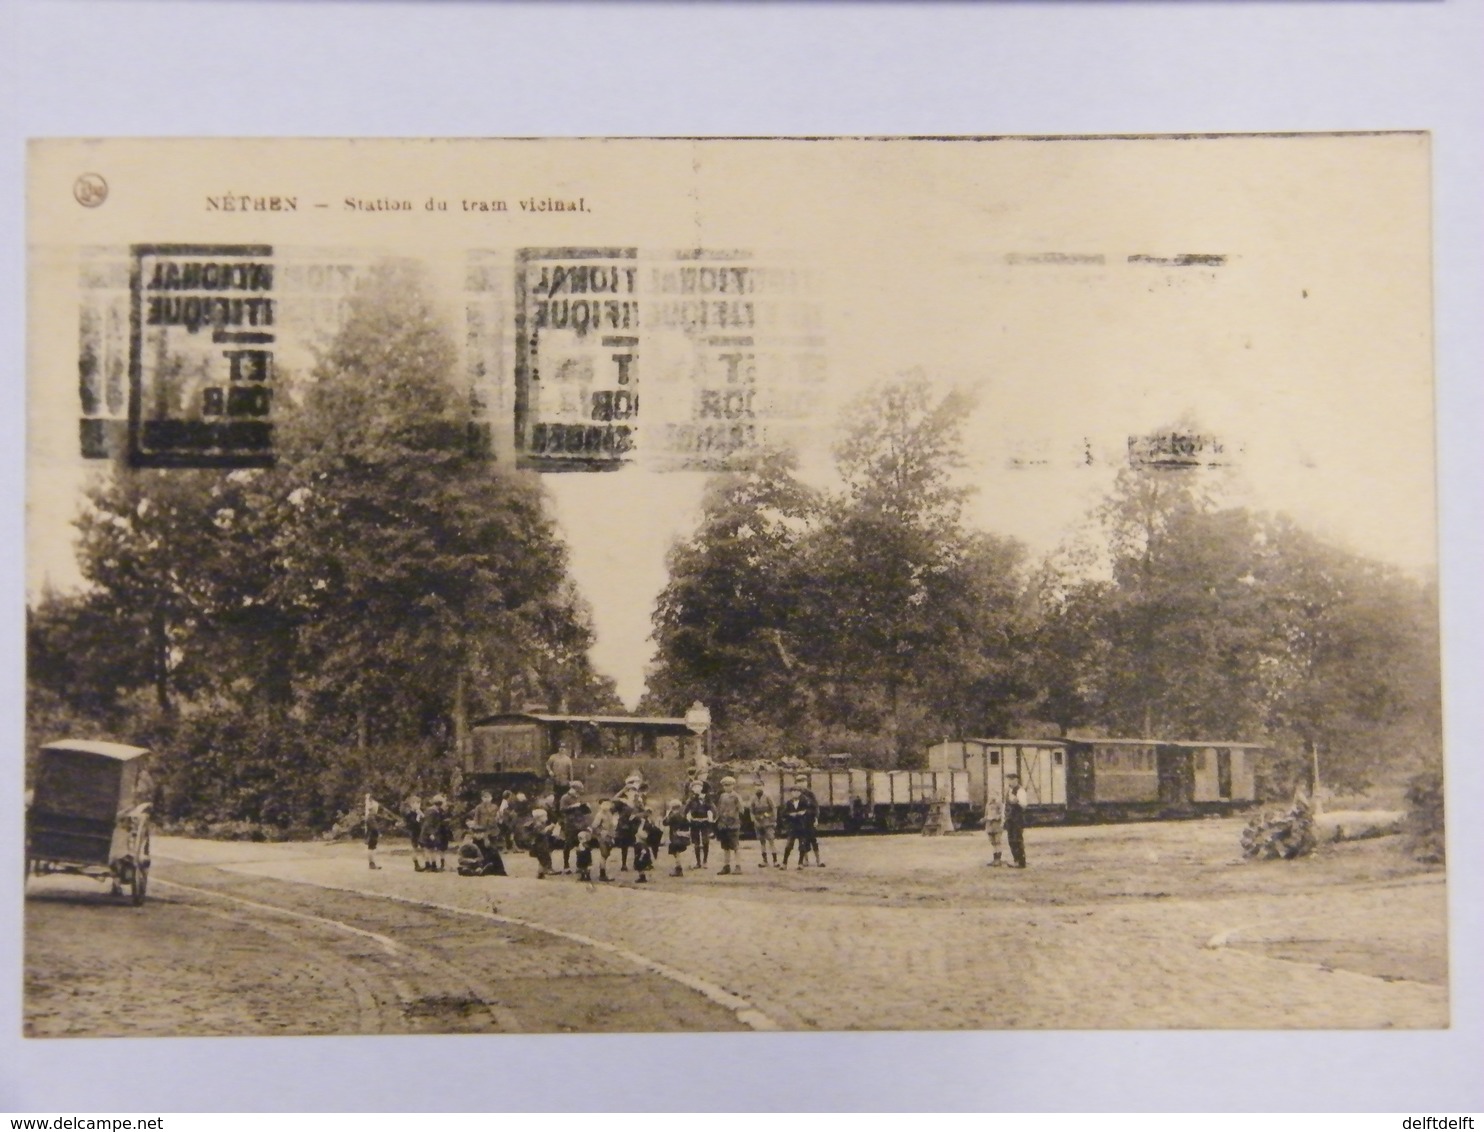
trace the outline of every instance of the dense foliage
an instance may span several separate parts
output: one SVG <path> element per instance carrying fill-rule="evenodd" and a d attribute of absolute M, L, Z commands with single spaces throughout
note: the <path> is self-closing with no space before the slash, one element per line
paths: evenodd
<path fill-rule="evenodd" d="M 697 530 L 671 551 L 670 578 L 653 615 L 657 657 L 649 675 L 649 705 L 664 711 L 700 698 L 718 710 L 719 740 L 738 756 L 769 757 L 848 751 L 858 760 L 910 766 L 929 743 L 948 736 L 1080 734 L 1261 741 L 1279 751 L 1263 768 L 1265 791 L 1275 797 L 1301 785 L 1346 790 L 1403 783 L 1412 772 L 1441 765 L 1440 670 L 1435 591 L 1395 569 L 1328 545 L 1285 518 L 1219 505 L 1220 486 L 1206 470 L 1128 466 L 1075 540 L 1035 565 L 1015 542 L 967 527 L 958 479 L 966 403 L 958 393 L 935 400 L 924 380 L 908 379 L 871 392 L 851 412 L 835 457 L 842 487 L 831 495 L 801 485 L 791 459 L 776 454 L 713 482 Z"/>
<path fill-rule="evenodd" d="M 134 470 L 120 466 L 94 488 L 79 522 L 79 559 L 89 589 L 77 595 L 47 594 L 30 612 L 31 729 L 37 739 L 62 733 L 127 735 L 160 751 L 164 810 L 176 819 L 322 826 L 366 784 L 385 792 L 450 783 L 460 738 L 470 717 L 536 700 L 583 710 L 615 707 L 613 688 L 589 667 L 590 620 L 567 575 L 566 558 L 534 479 L 498 468 L 472 429 L 468 393 L 455 383 L 456 351 L 411 267 L 389 262 L 368 275 L 293 406 L 281 410 L 278 466 L 264 470 Z"/>

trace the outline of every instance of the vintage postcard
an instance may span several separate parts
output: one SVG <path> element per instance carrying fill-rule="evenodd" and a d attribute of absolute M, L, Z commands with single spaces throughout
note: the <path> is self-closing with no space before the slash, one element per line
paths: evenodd
<path fill-rule="evenodd" d="M 29 153 L 25 1034 L 44 1037 L 772 1030 L 1435 1029 L 1450 1025 L 1433 406 L 1429 136 L 1421 132 L 1284 136 L 458 140 L 35 140 Z"/>

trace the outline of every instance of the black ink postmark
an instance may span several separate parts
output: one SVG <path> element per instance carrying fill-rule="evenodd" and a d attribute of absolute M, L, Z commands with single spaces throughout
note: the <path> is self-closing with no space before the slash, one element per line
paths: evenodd
<path fill-rule="evenodd" d="M 144 244 L 131 248 L 128 457 L 135 467 L 263 467 L 273 463 L 274 351 L 277 321 L 273 249 L 265 245 Z"/>
<path fill-rule="evenodd" d="M 515 288 L 516 353 L 514 415 L 516 455 L 520 466 L 540 471 L 617 469 L 631 460 L 638 440 L 640 359 L 639 271 L 636 248 L 522 248 L 516 255 Z"/>
<path fill-rule="evenodd" d="M 765 448 L 794 442 L 821 401 L 825 372 L 821 317 L 811 274 L 784 262 L 762 264 L 752 252 L 736 250 L 639 251 L 633 248 L 524 248 L 516 252 L 514 430 L 517 464 L 536 471 L 613 470 L 637 461 L 662 470 L 724 470 L 745 464 Z"/>
<path fill-rule="evenodd" d="M 1132 467 L 1160 470 L 1180 470 L 1204 467 L 1221 467 L 1230 462 L 1225 443 L 1216 436 L 1177 429 L 1128 437 L 1128 460 Z"/>

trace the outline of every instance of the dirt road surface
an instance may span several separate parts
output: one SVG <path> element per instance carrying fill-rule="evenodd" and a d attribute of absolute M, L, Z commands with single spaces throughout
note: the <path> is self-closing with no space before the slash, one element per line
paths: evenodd
<path fill-rule="evenodd" d="M 357 845 L 227 843 L 160 838 L 150 900 L 138 910 L 107 898 L 105 887 L 71 877 L 32 878 L 27 901 L 25 1027 L 31 1035 L 282 1034 L 741 1029 L 1166 1028 L 1432 1028 L 1449 1024 L 1444 874 L 1409 862 L 1395 838 L 1330 846 L 1302 861 L 1251 863 L 1237 859 L 1238 820 L 1030 830 L 1028 870 L 990 868 L 983 835 L 863 837 L 826 840 L 824 868 L 762 870 L 749 843 L 740 875 L 719 876 L 719 852 L 708 869 L 636 886 L 633 873 L 615 873 L 616 884 L 588 886 L 560 876 L 537 881 L 533 861 L 515 856 L 506 879 L 416 874 L 404 849 L 393 845 L 373 872 Z"/>

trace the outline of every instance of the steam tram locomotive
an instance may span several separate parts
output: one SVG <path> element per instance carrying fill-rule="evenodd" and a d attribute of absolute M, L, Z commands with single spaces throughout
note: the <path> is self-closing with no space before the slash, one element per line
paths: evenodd
<path fill-rule="evenodd" d="M 696 755 L 708 752 L 706 736 L 696 733 L 683 717 L 597 716 L 512 711 L 474 720 L 463 768 L 466 782 L 480 789 L 512 789 L 536 797 L 546 782 L 546 761 L 553 752 L 564 746 L 573 759 L 573 775 L 582 781 L 586 792 L 600 798 L 619 792 L 627 775 L 637 770 L 649 784 L 650 798 L 680 797 Z"/>

